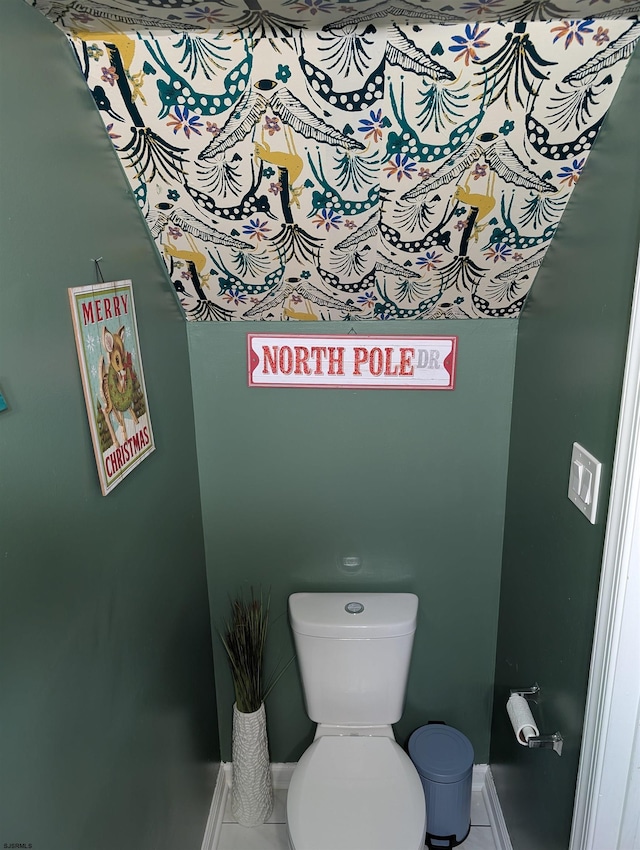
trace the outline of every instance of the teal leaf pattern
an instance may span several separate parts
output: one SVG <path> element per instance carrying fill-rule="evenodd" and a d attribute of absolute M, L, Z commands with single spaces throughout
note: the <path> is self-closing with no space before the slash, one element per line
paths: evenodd
<path fill-rule="evenodd" d="M 604 0 L 592 0 L 583 18 L 557 0 L 467 0 L 438 9 L 416 0 L 390 4 L 339 4 L 325 0 L 284 0 L 275 12 L 253 0 L 245 6 L 234 0 L 199 3 L 175 0 L 163 7 L 127 0 L 127 9 L 106 19 L 105 6 L 88 0 L 32 0 L 67 35 L 188 321 L 370 320 L 517 317 L 593 145 L 640 34 L 637 2 L 628 2 L 617 19 Z"/>

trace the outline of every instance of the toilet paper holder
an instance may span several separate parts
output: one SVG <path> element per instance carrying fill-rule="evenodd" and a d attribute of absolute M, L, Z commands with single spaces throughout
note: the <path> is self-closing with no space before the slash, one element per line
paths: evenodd
<path fill-rule="evenodd" d="M 527 737 L 527 746 L 530 748 L 537 748 L 552 749 L 559 755 L 561 755 L 563 746 L 563 736 L 558 732 L 551 734 L 533 736 Z M 537 699 L 541 690 L 536 682 L 533 686 L 526 688 L 516 688 L 510 690 L 510 694 L 520 696 L 531 702 L 537 703 Z"/>

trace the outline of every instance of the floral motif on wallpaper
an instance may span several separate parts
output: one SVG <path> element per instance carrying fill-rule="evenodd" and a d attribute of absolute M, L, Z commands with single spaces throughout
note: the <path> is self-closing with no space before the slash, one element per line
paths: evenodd
<path fill-rule="evenodd" d="M 640 34 L 633 3 L 624 6 L 628 18 L 570 16 L 550 2 L 523 3 L 505 12 L 504 21 L 460 18 L 507 5 L 496 0 L 469 0 L 459 14 L 410 2 L 340 4 L 340 17 L 323 24 L 321 15 L 338 7 L 327 0 L 285 0 L 277 11 L 261 12 L 258 0 L 246 0 L 244 11 L 224 1 L 194 4 L 173 0 L 170 12 L 181 10 L 180 31 L 172 19 L 154 17 L 153 4 L 138 4 L 138 16 L 101 14 L 99 3 L 42 3 L 43 11 L 65 29 L 188 319 L 193 320 L 369 320 L 504 317 L 518 316 Z"/>

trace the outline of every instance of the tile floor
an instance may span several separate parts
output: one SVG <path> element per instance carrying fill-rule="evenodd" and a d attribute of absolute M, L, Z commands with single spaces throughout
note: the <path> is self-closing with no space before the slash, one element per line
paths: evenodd
<path fill-rule="evenodd" d="M 242 827 L 235 822 L 230 812 L 230 794 L 228 794 L 223 819 L 223 823 L 216 850 L 288 850 L 287 833 L 285 818 L 287 788 L 274 787 L 275 801 L 274 810 L 268 822 L 261 826 L 252 828 Z M 471 817 L 472 827 L 468 838 L 458 846 L 461 850 L 498 850 L 490 824 L 488 811 L 483 798 L 481 786 L 474 785 L 472 790 Z"/>

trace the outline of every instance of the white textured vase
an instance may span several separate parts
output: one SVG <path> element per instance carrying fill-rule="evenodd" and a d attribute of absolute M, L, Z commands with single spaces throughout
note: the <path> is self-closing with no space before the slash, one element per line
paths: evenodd
<path fill-rule="evenodd" d="M 244 826 L 254 826 L 264 823 L 273 812 L 273 789 L 269 758 L 266 728 L 266 717 L 264 703 L 253 713 L 241 713 L 234 703 L 233 713 L 232 758 L 233 762 L 231 798 L 232 813 L 237 822 Z"/>

